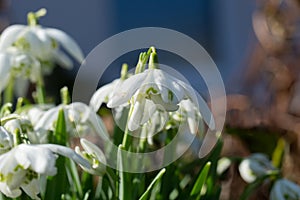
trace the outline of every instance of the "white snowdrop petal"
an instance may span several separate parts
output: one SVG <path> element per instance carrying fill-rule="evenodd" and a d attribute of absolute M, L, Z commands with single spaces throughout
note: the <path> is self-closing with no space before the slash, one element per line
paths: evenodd
<path fill-rule="evenodd" d="M 91 99 L 89 104 L 92 109 L 96 112 L 98 111 L 103 103 L 107 103 L 110 98 L 113 94 L 115 87 L 120 81 L 120 79 L 116 79 L 111 83 L 105 85 L 99 88 L 93 95 Z"/>
<path fill-rule="evenodd" d="M 76 122 L 80 123 L 78 122 L 84 123 L 89 120 L 89 119 L 91 115 L 91 111 L 90 107 L 83 103 L 79 102 L 75 102 L 67 106 L 67 109 L 69 113 L 72 110 L 75 115 L 75 113 L 78 114 L 80 117 L 79 121 Z M 69 116 L 70 118 L 70 114 L 68 114 Z"/>
<path fill-rule="evenodd" d="M 143 72 L 130 77 L 122 82 L 116 89 L 112 97 L 108 102 L 107 106 L 111 108 L 119 106 L 129 101 L 134 94 L 142 84 L 145 79 L 147 75 L 148 74 Z"/>
<path fill-rule="evenodd" d="M 55 166 L 56 158 L 52 152 L 49 149 L 45 148 L 41 148 L 38 146 L 21 144 L 17 147 L 19 152 L 16 156 L 17 161 L 23 166 L 26 166 L 29 162 L 29 164 L 34 171 L 40 174 L 46 174 L 52 176 L 56 174 L 56 170 Z"/>
<path fill-rule="evenodd" d="M 7 196 L 11 198 L 15 198 L 19 197 L 22 193 L 23 192 L 19 189 L 10 189 L 7 185 L 6 183 L 0 182 L 0 191 Z"/>
<path fill-rule="evenodd" d="M 39 186 L 40 184 L 38 180 L 36 179 L 31 180 L 28 184 L 22 184 L 21 187 L 25 193 L 29 196 L 30 196 L 31 199 L 41 199 L 37 196 L 40 192 L 40 186 Z"/>
<path fill-rule="evenodd" d="M 4 90 L 8 82 L 10 74 L 11 64 L 12 60 L 10 55 L 5 53 L 0 53 L 0 92 Z"/>
<path fill-rule="evenodd" d="M 106 159 L 104 153 L 94 144 L 83 138 L 80 141 L 81 144 L 85 151 L 89 154 L 95 154 L 96 158 L 97 156 L 98 162 L 99 160 L 102 164 L 106 164 Z"/>
<path fill-rule="evenodd" d="M 155 104 L 151 101 L 147 99 L 145 99 L 145 103 L 143 111 L 142 118 L 140 124 L 144 124 L 145 123 L 152 117 L 155 112 L 157 108 Z"/>
<path fill-rule="evenodd" d="M 2 32 L 0 39 L 0 51 L 6 50 L 9 46 L 10 46 L 17 40 L 18 36 L 22 30 L 26 28 L 28 26 L 20 25 L 11 25 Z"/>
<path fill-rule="evenodd" d="M 89 163 L 74 151 L 71 149 L 64 146 L 57 145 L 53 144 L 41 144 L 37 146 L 40 146 L 44 148 L 47 148 L 53 152 L 60 155 L 67 157 L 71 159 L 77 163 L 87 168 L 89 168 L 91 167 Z"/>
<path fill-rule="evenodd" d="M 80 63 L 84 60 L 84 57 L 83 53 L 77 43 L 68 35 L 64 32 L 60 30 L 52 28 L 46 28 L 45 30 L 48 35 L 60 43 L 67 52 L 71 55 Z"/>
<path fill-rule="evenodd" d="M 18 39 L 24 38 L 26 43 L 28 43 L 29 47 L 28 45 L 29 50 L 28 48 L 29 51 L 32 55 L 41 59 L 43 59 L 42 48 L 43 48 L 43 44 L 39 39 L 34 30 L 28 28 L 20 34 Z M 27 50 L 26 48 L 25 50 Z"/>
<path fill-rule="evenodd" d="M 17 166 L 18 164 L 13 155 L 15 150 L 13 148 L 12 150 L 1 155 L 0 156 L 0 172 L 3 174 L 7 174 L 13 171 L 12 167 L 10 166 Z"/>
<path fill-rule="evenodd" d="M 41 129 L 49 130 L 53 130 L 54 123 L 57 119 L 58 117 L 58 113 L 61 108 L 61 106 L 59 106 L 50 109 L 43 114 L 38 122 L 36 123 L 35 128 L 36 130 Z"/>
<path fill-rule="evenodd" d="M 158 69 L 153 69 L 153 78 L 155 82 L 159 88 L 160 92 L 162 96 L 163 101 L 167 103 L 167 102 L 171 102 L 174 104 L 178 104 L 180 100 L 182 100 L 185 96 L 183 88 L 177 83 L 178 80 L 174 77 L 163 71 Z"/>
<path fill-rule="evenodd" d="M 72 69 L 73 67 L 73 63 L 71 59 L 63 52 L 59 50 L 55 50 L 54 52 L 53 50 L 53 55 L 55 60 L 57 63 L 57 64 L 66 69 Z"/>
<path fill-rule="evenodd" d="M 0 155 L 6 152 L 12 148 L 13 146 L 13 136 L 9 133 L 7 131 L 4 127 L 0 126 Z"/>
<path fill-rule="evenodd" d="M 137 99 L 134 104 L 132 112 L 130 114 L 128 122 L 128 129 L 131 131 L 137 130 L 140 127 L 142 118 L 144 116 L 142 116 L 145 105 L 145 99 L 141 97 L 137 97 Z"/>
<path fill-rule="evenodd" d="M 247 158 L 246 160 L 243 160 L 239 166 L 239 170 L 240 174 L 243 179 L 244 180 L 248 183 L 251 183 L 255 181 L 256 180 L 256 176 L 253 174 L 251 169 L 250 168 L 250 162 Z"/>

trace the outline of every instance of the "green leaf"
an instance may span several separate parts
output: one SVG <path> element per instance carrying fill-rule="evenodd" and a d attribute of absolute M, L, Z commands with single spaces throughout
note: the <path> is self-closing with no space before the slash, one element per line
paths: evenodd
<path fill-rule="evenodd" d="M 81 199 L 83 195 L 82 185 L 81 185 L 79 176 L 77 168 L 74 162 L 75 161 L 70 160 L 66 160 L 66 170 L 68 178 L 70 183 L 72 183 L 71 186 L 76 193 L 78 193 L 78 194 Z"/>
<path fill-rule="evenodd" d="M 67 140 L 66 125 L 64 111 L 63 109 L 60 109 L 58 114 L 58 118 L 56 122 L 56 125 L 54 133 L 55 140 L 54 142 L 58 144 L 65 145 Z"/>
<path fill-rule="evenodd" d="M 211 166 L 211 162 L 207 162 L 201 171 L 193 188 L 190 194 L 190 196 L 199 195 L 200 195 L 202 188 L 204 185 L 207 179 L 208 174 Z"/>
<path fill-rule="evenodd" d="M 275 149 L 272 155 L 272 163 L 275 167 L 280 168 L 282 163 L 282 159 L 284 154 L 285 144 L 285 140 L 283 138 L 279 138 L 277 142 L 276 148 Z"/>
<path fill-rule="evenodd" d="M 166 170 L 164 167 L 157 175 L 150 184 L 147 189 L 144 193 L 139 199 L 140 200 L 146 200 L 148 197 L 150 193 L 156 184 L 159 182 L 166 171 Z"/>

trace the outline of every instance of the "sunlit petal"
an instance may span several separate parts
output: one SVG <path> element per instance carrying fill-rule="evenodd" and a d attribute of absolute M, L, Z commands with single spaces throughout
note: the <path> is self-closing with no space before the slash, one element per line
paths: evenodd
<path fill-rule="evenodd" d="M 45 30 L 48 35 L 58 41 L 69 54 L 71 55 L 80 63 L 83 61 L 84 57 L 84 56 L 80 48 L 76 42 L 68 35 L 64 32 L 60 30 L 52 28 L 46 28 Z"/>

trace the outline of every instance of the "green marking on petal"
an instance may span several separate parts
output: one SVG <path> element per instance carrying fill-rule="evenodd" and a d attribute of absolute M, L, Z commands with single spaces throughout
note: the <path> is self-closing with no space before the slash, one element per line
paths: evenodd
<path fill-rule="evenodd" d="M 173 101 L 174 95 L 172 91 L 168 90 L 168 99 L 171 101 Z"/>
<path fill-rule="evenodd" d="M 25 50 L 30 50 L 30 43 L 25 39 L 27 38 L 21 37 L 13 43 L 13 46 L 20 48 L 22 50 L 27 51 Z"/>
<path fill-rule="evenodd" d="M 158 92 L 157 90 L 152 87 L 151 87 L 147 89 L 146 92 L 147 95 L 150 95 L 150 93 L 155 94 L 159 93 Z"/>
<path fill-rule="evenodd" d="M 5 181 L 5 177 L 1 172 L 0 174 L 0 182 L 4 182 Z"/>
<path fill-rule="evenodd" d="M 51 39 L 51 47 L 54 49 L 58 48 L 58 44 L 56 40 L 52 38 Z"/>
<path fill-rule="evenodd" d="M 24 170 L 24 167 L 21 165 L 17 165 L 14 169 L 14 170 L 12 171 L 17 172 L 19 169 Z"/>
<path fill-rule="evenodd" d="M 30 180 L 37 179 L 38 178 L 38 174 L 32 170 L 28 170 L 26 174 L 26 180 L 32 181 Z"/>

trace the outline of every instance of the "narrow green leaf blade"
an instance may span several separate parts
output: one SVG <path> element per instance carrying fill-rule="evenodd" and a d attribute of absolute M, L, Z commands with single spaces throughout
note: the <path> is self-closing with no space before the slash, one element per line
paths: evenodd
<path fill-rule="evenodd" d="M 166 171 L 166 170 L 164 167 L 157 175 L 150 184 L 147 189 L 144 193 L 139 199 L 140 200 L 145 200 L 149 197 L 148 196 L 152 190 L 153 188 L 156 184 L 157 183 L 159 182 Z"/>
<path fill-rule="evenodd" d="M 190 196 L 194 196 L 195 195 L 200 194 L 202 188 L 205 183 L 211 166 L 211 162 L 207 162 L 200 173 L 194 186 L 190 194 Z"/>
<path fill-rule="evenodd" d="M 55 141 L 55 143 L 64 145 L 66 143 L 67 139 L 67 136 L 66 129 L 67 131 L 66 124 L 64 110 L 62 109 L 60 109 L 58 115 L 58 116 L 54 133 Z"/>

